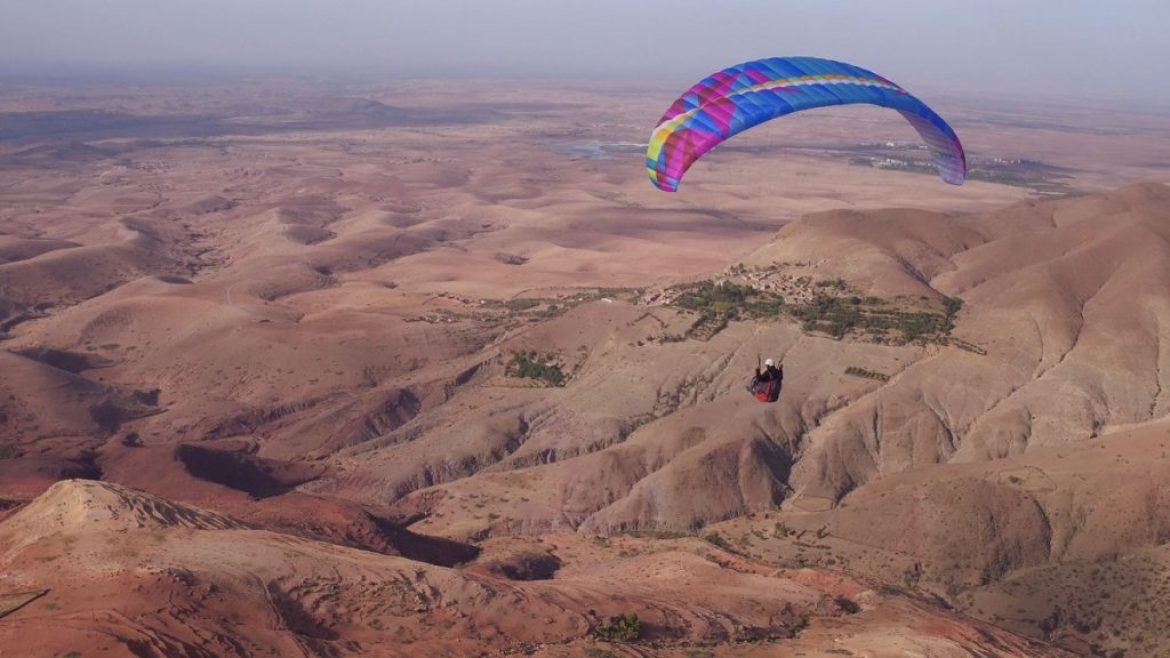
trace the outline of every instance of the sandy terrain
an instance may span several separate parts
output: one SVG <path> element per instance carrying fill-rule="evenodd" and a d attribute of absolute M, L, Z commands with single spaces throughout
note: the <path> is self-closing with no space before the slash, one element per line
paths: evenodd
<path fill-rule="evenodd" d="M 645 84 L 531 85 L 422 81 L 344 86 L 278 81 L 191 87 L 6 88 L 0 91 L 0 591 L 2 645 L 52 657 L 92 645 L 106 655 L 537 655 L 541 656 L 1030 655 L 1124 651 L 1130 658 L 1168 650 L 1159 630 L 1170 506 L 1154 484 L 1164 479 L 1170 324 L 1170 117 L 944 96 L 935 106 L 956 125 L 977 174 L 961 189 L 881 163 L 913 155 L 913 131 L 893 113 L 853 107 L 789 117 L 726 144 L 694 167 L 676 195 L 661 194 L 644 179 L 640 144 L 673 90 Z M 745 379 L 762 356 L 781 358 L 787 376 L 780 402 L 764 407 L 743 393 Z M 637 642 L 604 637 L 608 616 L 633 612 L 646 624 Z M 1094 607 L 1058 603 L 1068 595 L 1110 602 Z"/>
<path fill-rule="evenodd" d="M 735 642 L 760 655 L 776 650 L 820 652 L 824 647 L 863 647 L 870 656 L 896 656 L 915 649 L 950 657 L 991 649 L 1005 655 L 1062 655 L 1041 645 L 902 596 L 881 594 L 847 578 L 804 571 L 789 573 L 745 561 L 695 539 L 670 541 L 622 541 L 623 548 L 596 544 L 572 535 L 534 541 L 527 551 L 571 555 L 577 567 L 553 580 L 508 580 L 470 568 L 458 570 L 253 529 L 215 513 L 171 503 L 110 484 L 70 480 L 60 482 L 4 523 L 0 544 L 4 561 L 16 569 L 0 582 L 5 586 L 32 581 L 51 589 L 39 604 L 41 614 L 13 614 L 0 629 L 6 651 L 57 655 L 84 647 L 83 655 L 366 655 L 387 656 L 538 655 L 633 655 L 599 631 L 610 617 L 634 613 L 641 622 L 639 656 L 716 655 L 719 646 Z M 516 550 L 500 549 L 501 559 L 515 561 Z"/>

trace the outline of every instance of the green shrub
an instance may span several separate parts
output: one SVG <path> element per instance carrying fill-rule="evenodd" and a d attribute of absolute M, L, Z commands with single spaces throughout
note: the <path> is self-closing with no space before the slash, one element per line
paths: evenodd
<path fill-rule="evenodd" d="M 507 310 L 514 312 L 524 311 L 536 307 L 541 303 L 539 299 L 525 298 L 518 298 L 516 299 L 510 299 L 504 302 L 504 305 Z"/>
<path fill-rule="evenodd" d="M 845 369 L 845 374 L 863 378 L 871 379 L 884 382 L 889 380 L 889 375 L 883 373 L 872 371 L 856 366 L 850 366 Z"/>
<path fill-rule="evenodd" d="M 957 297 L 945 297 L 943 303 L 943 307 L 946 325 L 946 330 L 949 331 L 954 328 L 954 321 L 958 313 L 961 309 L 964 303 L 962 299 Z"/>
<path fill-rule="evenodd" d="M 847 614 L 857 614 L 861 609 L 859 605 L 855 601 L 843 596 L 837 596 L 834 600 L 835 603 L 841 611 Z"/>
<path fill-rule="evenodd" d="M 567 379 L 555 354 L 540 355 L 534 350 L 513 352 L 511 361 L 506 365 L 505 374 L 510 377 L 533 379 L 543 382 L 549 386 L 563 386 Z"/>
<path fill-rule="evenodd" d="M 703 539 L 709 543 L 725 550 L 731 550 L 731 544 L 717 532 L 712 531 L 704 535 Z"/>
<path fill-rule="evenodd" d="M 627 613 L 622 615 L 612 616 L 608 619 L 608 624 L 597 628 L 596 632 L 598 636 L 606 640 L 627 642 L 637 640 L 641 635 L 641 623 L 636 613 Z"/>

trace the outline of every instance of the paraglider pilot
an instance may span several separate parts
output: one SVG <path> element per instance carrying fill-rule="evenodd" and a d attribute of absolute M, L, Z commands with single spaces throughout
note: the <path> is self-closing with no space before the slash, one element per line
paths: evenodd
<path fill-rule="evenodd" d="M 772 358 L 765 359 L 763 371 L 758 364 L 754 375 L 748 388 L 759 402 L 776 402 L 779 396 L 783 380 L 783 368 L 776 365 Z"/>

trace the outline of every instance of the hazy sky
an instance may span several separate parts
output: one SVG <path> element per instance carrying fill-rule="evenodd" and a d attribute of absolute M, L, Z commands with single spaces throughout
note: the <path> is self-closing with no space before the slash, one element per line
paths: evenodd
<path fill-rule="evenodd" d="M 1170 101 L 1170 0 L 289 0 L 0 0 L 0 68 L 55 67 L 203 67 L 238 69 L 283 67 L 324 69 L 351 67 L 402 75 L 565 76 L 653 78 L 689 82 L 726 65 L 764 56 L 805 54 L 841 59 L 875 70 L 903 84 L 980 89 L 998 88 L 1087 95 L 1122 94 L 1135 100 Z"/>

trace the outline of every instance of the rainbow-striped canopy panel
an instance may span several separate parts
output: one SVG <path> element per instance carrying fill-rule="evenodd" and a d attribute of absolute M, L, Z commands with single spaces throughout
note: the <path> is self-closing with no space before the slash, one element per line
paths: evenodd
<path fill-rule="evenodd" d="M 928 106 L 889 80 L 870 71 L 842 62 L 810 57 L 788 57 L 756 60 L 725 69 L 702 80 L 677 99 L 664 114 L 651 135 L 647 151 L 646 166 L 652 183 L 663 191 L 675 191 L 683 175 L 696 160 L 719 143 L 755 125 L 786 114 L 824 106 L 865 103 L 896 109 L 907 119 L 930 148 L 941 178 L 948 183 L 962 185 L 966 174 L 966 159 L 961 143 L 952 128 Z"/>

